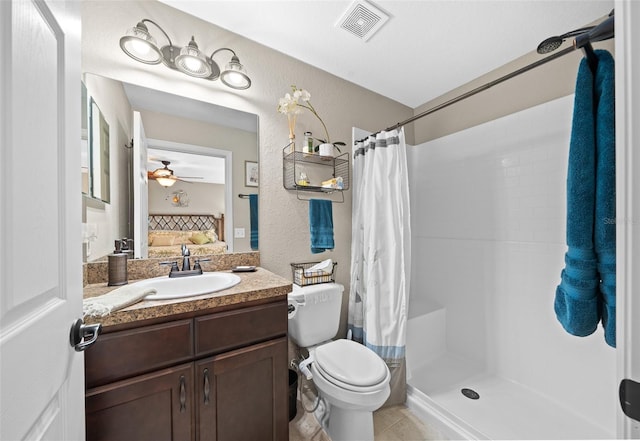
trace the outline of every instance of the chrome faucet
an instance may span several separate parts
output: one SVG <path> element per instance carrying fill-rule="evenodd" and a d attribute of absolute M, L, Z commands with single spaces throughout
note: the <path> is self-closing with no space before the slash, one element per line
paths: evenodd
<path fill-rule="evenodd" d="M 172 261 L 160 262 L 160 265 L 167 265 L 171 266 L 169 274 L 170 278 L 190 276 L 203 274 L 203 271 L 201 267 L 200 262 L 205 262 L 210 260 L 209 258 L 205 259 L 201 259 L 197 258 L 195 260 L 193 269 L 191 269 L 190 264 L 190 251 L 184 243 L 181 250 L 183 262 L 182 265 L 182 269 L 178 268 L 178 264 L 176 261 Z"/>
<path fill-rule="evenodd" d="M 182 269 L 182 271 L 188 271 L 191 269 L 190 266 L 190 252 L 186 245 L 187 244 L 182 244 L 182 250 L 181 248 L 183 258 Z"/>

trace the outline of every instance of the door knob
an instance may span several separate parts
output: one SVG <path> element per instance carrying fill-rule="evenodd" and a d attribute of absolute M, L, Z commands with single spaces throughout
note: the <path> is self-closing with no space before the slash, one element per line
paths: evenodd
<path fill-rule="evenodd" d="M 84 351 L 88 347 L 96 341 L 101 330 L 102 324 L 85 325 L 82 319 L 77 319 L 72 325 L 70 333 L 70 345 L 78 352 Z"/>

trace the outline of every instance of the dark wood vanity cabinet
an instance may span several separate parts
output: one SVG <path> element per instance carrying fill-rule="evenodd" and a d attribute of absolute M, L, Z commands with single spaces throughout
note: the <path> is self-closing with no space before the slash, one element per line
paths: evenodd
<path fill-rule="evenodd" d="M 85 352 L 86 394 L 86 440 L 178 440 L 209 441 L 264 440 L 285 441 L 288 436 L 287 303 L 283 300 L 275 302 L 134 328 L 105 333 Z"/>

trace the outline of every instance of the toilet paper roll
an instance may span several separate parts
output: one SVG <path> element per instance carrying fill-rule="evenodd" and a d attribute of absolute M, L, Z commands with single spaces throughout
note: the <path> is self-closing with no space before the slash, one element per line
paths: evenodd
<path fill-rule="evenodd" d="M 289 300 L 288 303 L 288 318 L 289 320 L 293 318 L 297 313 L 297 302 L 293 301 L 294 300 Z"/>

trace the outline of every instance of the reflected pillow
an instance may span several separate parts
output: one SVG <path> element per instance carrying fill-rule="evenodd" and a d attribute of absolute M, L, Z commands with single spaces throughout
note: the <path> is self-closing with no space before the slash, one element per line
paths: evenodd
<path fill-rule="evenodd" d="M 176 231 L 173 233 L 174 239 L 174 245 L 190 244 L 191 231 Z"/>
<path fill-rule="evenodd" d="M 196 232 L 198 233 L 193 233 L 190 238 L 190 241 L 194 244 L 202 245 L 203 244 L 207 243 L 212 242 L 209 237 L 202 232 Z"/>
<path fill-rule="evenodd" d="M 175 237 L 170 235 L 156 235 L 153 239 L 153 246 L 170 246 L 174 245 L 174 243 Z"/>
<path fill-rule="evenodd" d="M 211 229 L 203 232 L 204 235 L 210 239 L 210 242 L 215 243 L 217 240 L 218 242 L 218 237 L 216 233 L 215 229 Z"/>

